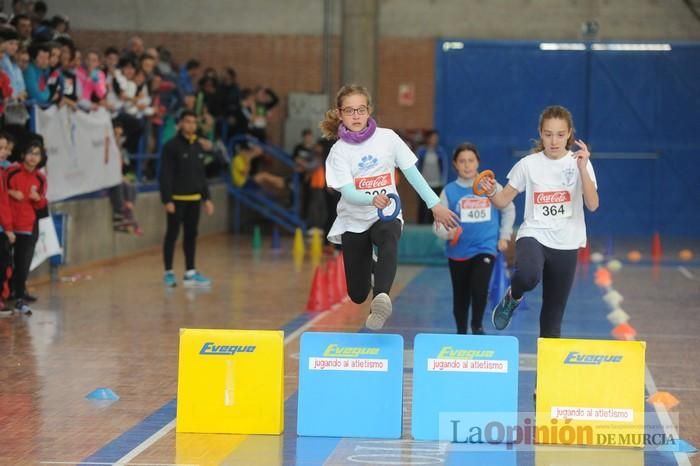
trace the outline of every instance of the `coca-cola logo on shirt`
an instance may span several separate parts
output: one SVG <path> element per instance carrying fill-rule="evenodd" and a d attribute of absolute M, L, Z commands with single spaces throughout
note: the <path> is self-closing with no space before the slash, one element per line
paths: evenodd
<path fill-rule="evenodd" d="M 460 207 L 463 209 L 477 209 L 486 208 L 490 207 L 490 203 L 489 199 L 483 198 L 463 198 L 460 202 Z"/>
<path fill-rule="evenodd" d="M 540 192 L 534 192 L 534 204 L 556 204 L 570 202 L 571 198 L 569 191 L 563 190 L 562 191 Z"/>
<path fill-rule="evenodd" d="M 355 185 L 358 190 L 375 190 L 384 187 L 392 185 L 391 175 L 390 173 L 386 173 L 380 175 L 368 177 L 361 177 L 355 178 Z"/>

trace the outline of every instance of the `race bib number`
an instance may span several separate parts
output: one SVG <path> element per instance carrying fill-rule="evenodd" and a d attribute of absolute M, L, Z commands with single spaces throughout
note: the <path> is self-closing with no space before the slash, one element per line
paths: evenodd
<path fill-rule="evenodd" d="M 461 199 L 459 204 L 461 223 L 472 223 L 487 222 L 491 220 L 491 203 L 489 199 L 477 197 L 466 197 Z"/>
<path fill-rule="evenodd" d="M 534 218 L 538 220 L 545 220 L 563 218 L 567 218 L 572 216 L 572 211 L 571 192 L 564 190 L 559 191 L 535 191 L 533 196 L 534 204 Z"/>
<path fill-rule="evenodd" d="M 373 197 L 380 194 L 387 194 L 392 193 L 395 191 L 393 187 L 392 177 L 390 173 L 386 173 L 381 175 L 366 177 L 361 177 L 355 178 L 355 183 L 356 189 L 366 193 Z"/>

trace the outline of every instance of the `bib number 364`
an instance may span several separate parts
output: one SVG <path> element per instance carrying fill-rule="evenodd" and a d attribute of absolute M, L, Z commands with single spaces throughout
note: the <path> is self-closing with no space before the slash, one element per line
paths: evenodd
<path fill-rule="evenodd" d="M 571 195 L 569 191 L 561 190 L 563 191 L 556 191 L 534 192 L 534 208 L 535 218 L 541 220 L 549 219 L 566 218 L 572 215 Z"/>
<path fill-rule="evenodd" d="M 553 217 L 560 216 L 565 216 L 565 209 L 564 205 L 543 205 L 542 208 L 542 215 L 546 217 L 549 216 Z"/>

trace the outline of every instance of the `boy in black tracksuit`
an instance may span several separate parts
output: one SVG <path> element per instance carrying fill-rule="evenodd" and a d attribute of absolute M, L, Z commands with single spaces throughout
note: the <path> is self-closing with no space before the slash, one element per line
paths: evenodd
<path fill-rule="evenodd" d="M 200 207 L 203 202 L 207 215 L 213 215 L 215 205 L 211 202 L 205 174 L 204 152 L 197 138 L 197 118 L 195 112 L 183 111 L 179 120 L 179 130 L 176 136 L 163 147 L 161 158 L 160 193 L 167 215 L 167 227 L 163 247 L 163 254 L 165 270 L 164 281 L 167 287 L 174 287 L 177 283 L 172 267 L 175 243 L 179 233 L 180 223 L 184 224 L 184 248 L 186 264 L 186 271 L 183 283 L 187 287 L 208 287 L 211 283 L 209 279 L 201 275 L 195 268 L 195 251 L 197 231 L 200 213 Z"/>

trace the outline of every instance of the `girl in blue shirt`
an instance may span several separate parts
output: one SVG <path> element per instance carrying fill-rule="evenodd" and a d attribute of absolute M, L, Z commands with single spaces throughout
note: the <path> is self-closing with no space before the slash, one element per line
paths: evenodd
<path fill-rule="evenodd" d="M 470 303 L 472 308 L 471 325 L 472 334 L 484 334 L 482 322 L 488 296 L 488 289 L 493 266 L 497 252 L 506 250 L 511 237 L 515 215 L 515 209 L 512 202 L 502 209 L 495 208 L 488 197 L 475 195 L 471 186 L 478 173 L 480 158 L 477 147 L 470 143 L 463 143 L 454 150 L 452 159 L 458 178 L 446 185 L 440 196 L 440 202 L 458 215 L 460 219 L 460 227 L 446 230 L 443 226 L 436 224 L 435 231 L 438 237 L 447 240 L 446 251 L 448 258 L 453 291 L 453 310 L 458 334 L 466 334 Z"/>

